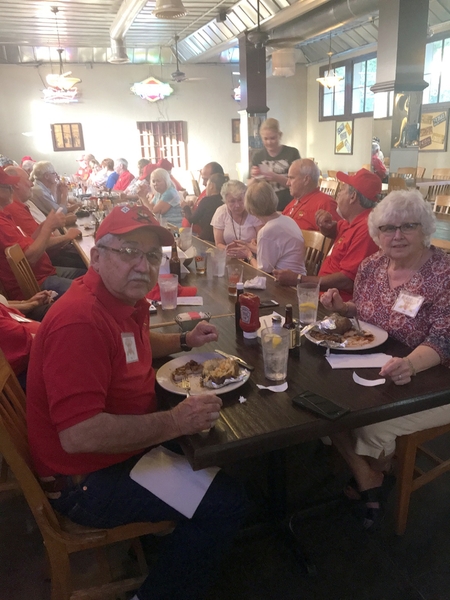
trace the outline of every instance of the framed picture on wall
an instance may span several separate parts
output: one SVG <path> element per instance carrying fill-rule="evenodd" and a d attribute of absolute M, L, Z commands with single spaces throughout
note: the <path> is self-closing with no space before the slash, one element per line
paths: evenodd
<path fill-rule="evenodd" d="M 445 152 L 447 148 L 448 126 L 449 112 L 448 110 L 442 110 L 442 111 L 422 113 L 421 117 L 419 139 L 419 151 L 441 151 Z"/>
<path fill-rule="evenodd" d="M 51 125 L 51 131 L 54 151 L 76 151 L 85 150 L 82 128 L 81 123 L 59 123 Z"/>
<path fill-rule="evenodd" d="M 334 154 L 344 154 L 351 155 L 353 152 L 353 121 L 336 121 L 335 126 L 335 147 Z"/>
<path fill-rule="evenodd" d="M 232 119 L 232 142 L 235 143 L 240 143 L 240 119 Z"/>

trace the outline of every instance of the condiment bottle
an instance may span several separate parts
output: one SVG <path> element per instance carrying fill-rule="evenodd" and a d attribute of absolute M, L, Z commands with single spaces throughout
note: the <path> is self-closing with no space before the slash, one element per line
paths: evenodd
<path fill-rule="evenodd" d="M 243 292 L 244 286 L 243 282 L 238 282 L 236 285 L 237 295 L 235 305 L 235 324 L 236 332 L 241 333 L 242 333 L 242 330 L 240 326 L 240 321 L 241 313 L 240 306 L 239 297 Z"/>
<path fill-rule="evenodd" d="M 292 304 L 287 304 L 286 307 L 285 322 L 283 326 L 285 329 L 289 330 L 290 335 L 289 340 L 289 350 L 293 350 L 296 346 L 296 327 L 293 321 L 293 309 Z"/>
<path fill-rule="evenodd" d="M 273 316 L 272 317 L 272 328 L 275 333 L 279 333 L 281 331 L 282 327 L 282 319 L 280 315 L 275 315 Z"/>
<path fill-rule="evenodd" d="M 178 280 L 180 281 L 181 275 L 181 262 L 178 256 L 177 245 L 175 239 L 172 248 L 171 257 L 169 261 L 169 269 L 170 273 L 178 276 Z"/>
<path fill-rule="evenodd" d="M 239 298 L 240 308 L 240 319 L 239 324 L 243 332 L 244 338 L 253 339 L 257 337 L 257 332 L 260 326 L 259 315 L 259 309 L 260 301 L 259 297 L 251 293 L 245 292 L 240 294 Z"/>

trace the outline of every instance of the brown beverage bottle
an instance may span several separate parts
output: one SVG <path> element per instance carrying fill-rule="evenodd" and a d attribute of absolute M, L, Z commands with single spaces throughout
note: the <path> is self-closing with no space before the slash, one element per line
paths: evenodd
<path fill-rule="evenodd" d="M 170 273 L 178 276 L 178 280 L 180 283 L 181 273 L 181 262 L 178 256 L 176 241 L 173 242 L 172 248 L 171 257 L 169 261 L 169 269 Z"/>
<path fill-rule="evenodd" d="M 293 321 L 293 309 L 292 304 L 286 304 L 285 322 L 283 327 L 288 330 L 290 334 L 289 343 L 289 349 L 291 350 L 296 347 L 296 327 Z"/>

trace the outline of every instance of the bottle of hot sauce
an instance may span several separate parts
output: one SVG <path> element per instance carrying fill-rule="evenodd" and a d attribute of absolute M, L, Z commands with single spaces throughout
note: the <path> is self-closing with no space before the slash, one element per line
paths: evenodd
<path fill-rule="evenodd" d="M 257 332 L 260 326 L 259 313 L 260 300 L 258 296 L 254 294 L 246 292 L 239 295 L 240 311 L 240 326 L 243 332 L 244 337 L 248 339 L 253 339 L 257 337 Z"/>
<path fill-rule="evenodd" d="M 176 241 L 173 242 L 172 248 L 171 257 L 169 261 L 169 269 L 170 273 L 178 276 L 178 280 L 180 283 L 181 273 L 181 262 L 178 256 Z"/>

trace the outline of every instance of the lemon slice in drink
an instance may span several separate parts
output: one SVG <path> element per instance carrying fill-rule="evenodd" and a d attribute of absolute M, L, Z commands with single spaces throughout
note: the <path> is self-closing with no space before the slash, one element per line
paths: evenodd
<path fill-rule="evenodd" d="M 316 304 L 311 302 L 304 302 L 299 305 L 299 309 L 303 310 L 312 309 L 316 309 Z"/>
<path fill-rule="evenodd" d="M 276 334 L 271 334 L 267 336 L 266 339 L 270 339 L 272 343 L 272 347 L 274 348 L 278 346 L 281 343 L 282 339 L 280 335 Z"/>

